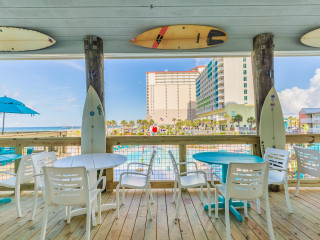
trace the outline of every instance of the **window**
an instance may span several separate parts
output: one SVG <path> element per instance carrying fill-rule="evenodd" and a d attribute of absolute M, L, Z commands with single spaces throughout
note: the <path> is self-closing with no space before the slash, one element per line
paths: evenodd
<path fill-rule="evenodd" d="M 247 101 L 247 96 L 244 96 L 244 100 Z"/>
<path fill-rule="evenodd" d="M 246 75 L 247 73 L 247 71 L 245 70 L 243 70 L 243 74 Z"/>
<path fill-rule="evenodd" d="M 235 117 L 235 111 L 233 111 L 232 110 L 231 115 L 232 118 Z"/>
<path fill-rule="evenodd" d="M 246 57 L 243 57 L 243 62 L 246 62 Z"/>
<path fill-rule="evenodd" d="M 243 68 L 246 68 L 246 64 L 243 64 Z"/>
<path fill-rule="evenodd" d="M 246 76 L 242 79 L 245 81 L 247 81 L 247 77 Z"/>
<path fill-rule="evenodd" d="M 247 88 L 247 83 L 244 83 L 244 88 Z"/>
<path fill-rule="evenodd" d="M 244 93 L 245 94 L 247 94 L 247 90 L 245 88 Z"/>

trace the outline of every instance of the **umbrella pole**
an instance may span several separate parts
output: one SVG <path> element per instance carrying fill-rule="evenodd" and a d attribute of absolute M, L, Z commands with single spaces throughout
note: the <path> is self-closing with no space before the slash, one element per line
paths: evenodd
<path fill-rule="evenodd" d="M 5 116 L 5 112 L 3 112 L 3 120 L 2 131 L 2 135 L 4 135 L 4 130 Z"/>

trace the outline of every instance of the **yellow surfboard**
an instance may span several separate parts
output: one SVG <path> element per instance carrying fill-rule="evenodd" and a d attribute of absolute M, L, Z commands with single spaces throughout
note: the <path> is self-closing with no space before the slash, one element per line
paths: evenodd
<path fill-rule="evenodd" d="M 156 28 L 145 32 L 133 38 L 130 42 L 136 45 L 148 48 L 159 49 L 166 49 L 170 50 L 183 49 L 194 49 L 212 47 L 223 43 L 227 41 L 228 35 L 227 33 L 219 29 L 212 27 L 208 26 L 194 25 L 174 25 L 170 26 L 165 26 Z"/>
<path fill-rule="evenodd" d="M 0 27 L 0 52 L 13 52 L 26 51 L 37 50 L 51 46 L 56 42 L 54 39 L 47 35 L 36 31 L 21 28 L 11 27 Z"/>
<path fill-rule="evenodd" d="M 301 42 L 305 45 L 313 47 L 320 47 L 320 28 L 319 28 L 317 29 L 316 29 L 307 33 L 301 37 Z"/>

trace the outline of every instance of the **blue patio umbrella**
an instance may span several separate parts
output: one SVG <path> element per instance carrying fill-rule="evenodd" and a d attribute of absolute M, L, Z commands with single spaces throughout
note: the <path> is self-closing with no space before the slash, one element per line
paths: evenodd
<path fill-rule="evenodd" d="M 4 113 L 3 114 L 3 118 L 2 135 L 4 134 L 4 130 L 5 114 L 7 113 L 26 114 L 32 114 L 30 115 L 40 114 L 35 111 L 27 107 L 21 102 L 11 98 L 5 96 L 0 98 L 0 112 Z"/>

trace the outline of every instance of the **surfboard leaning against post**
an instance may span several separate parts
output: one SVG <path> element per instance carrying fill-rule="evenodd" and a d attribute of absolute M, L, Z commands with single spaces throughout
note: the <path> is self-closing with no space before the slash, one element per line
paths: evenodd
<path fill-rule="evenodd" d="M 105 121 L 105 117 L 101 102 L 99 97 L 97 93 L 90 84 L 87 94 L 84 106 L 82 121 L 81 136 L 81 153 L 106 153 L 106 136 Z"/>
<path fill-rule="evenodd" d="M 264 102 L 261 113 L 259 134 L 260 136 L 260 141 L 261 153 L 263 157 L 266 149 L 266 148 L 271 147 L 281 149 L 285 149 L 286 140 L 284 120 L 282 111 L 279 99 L 276 91 L 273 86 L 269 92 Z"/>

